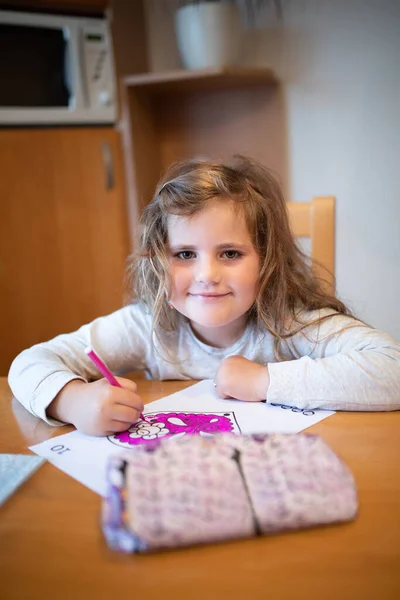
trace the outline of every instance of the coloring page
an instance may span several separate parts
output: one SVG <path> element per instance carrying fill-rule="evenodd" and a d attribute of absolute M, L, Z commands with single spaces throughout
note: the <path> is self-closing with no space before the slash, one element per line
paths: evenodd
<path fill-rule="evenodd" d="M 131 448 L 140 444 L 151 444 L 153 440 L 163 438 L 182 436 L 189 434 L 196 434 L 206 436 L 224 432 L 241 433 L 233 412 L 217 413 L 174 412 L 166 411 L 162 412 L 150 413 L 146 412 L 146 418 L 148 422 L 141 421 L 133 425 L 126 431 L 121 433 L 117 433 L 108 437 L 111 442 L 121 447 Z"/>
<path fill-rule="evenodd" d="M 140 421 L 130 427 L 127 431 L 103 438 L 87 436 L 77 431 L 62 435 L 30 447 L 33 452 L 47 459 L 53 464 L 97 493 L 104 496 L 106 492 L 105 471 L 109 456 L 135 449 L 140 444 L 148 444 L 158 438 L 167 439 L 171 437 L 196 434 L 206 436 L 224 432 L 230 432 L 238 434 L 263 433 L 297 433 L 335 413 L 327 410 L 302 410 L 292 406 L 271 405 L 260 402 L 253 403 L 220 399 L 210 380 L 205 380 L 176 393 L 146 405 L 143 411 L 149 422 Z"/>

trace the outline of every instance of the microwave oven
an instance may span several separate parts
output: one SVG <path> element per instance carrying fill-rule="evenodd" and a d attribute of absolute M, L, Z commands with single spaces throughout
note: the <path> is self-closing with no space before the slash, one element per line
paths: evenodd
<path fill-rule="evenodd" d="M 116 122 L 116 92 L 111 39 L 107 19 L 6 11 L 0 11 L 0 125 L 101 124 Z"/>

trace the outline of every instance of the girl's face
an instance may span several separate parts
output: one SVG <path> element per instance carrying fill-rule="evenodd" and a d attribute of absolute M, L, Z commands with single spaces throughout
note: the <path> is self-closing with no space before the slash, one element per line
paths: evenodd
<path fill-rule="evenodd" d="M 171 274 L 172 290 L 170 301 L 176 310 L 188 318 L 196 335 L 205 342 L 216 347 L 227 347 L 236 341 L 242 334 L 246 325 L 248 311 L 254 303 L 257 294 L 260 265 L 260 259 L 252 243 L 242 212 L 233 201 L 214 200 L 202 211 L 189 218 L 181 216 L 170 215 L 168 223 L 169 257 Z"/>

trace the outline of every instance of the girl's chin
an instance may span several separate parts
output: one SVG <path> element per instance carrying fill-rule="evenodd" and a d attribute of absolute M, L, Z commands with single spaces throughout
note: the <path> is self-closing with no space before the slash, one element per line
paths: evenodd
<path fill-rule="evenodd" d="M 241 311 L 238 315 L 235 311 L 226 310 L 227 307 L 220 307 L 220 310 L 200 306 L 193 308 L 176 305 L 175 307 L 177 311 L 184 315 L 190 322 L 194 330 L 199 329 L 222 330 L 224 327 L 229 329 L 230 325 L 234 329 L 246 323 L 246 316 Z M 184 310 L 188 308 L 190 310 Z"/>
<path fill-rule="evenodd" d="M 197 315 L 188 315 L 188 320 L 192 323 L 194 327 L 198 326 L 198 327 L 214 329 L 225 327 L 237 319 L 231 319 L 224 317 L 220 317 L 216 316 L 212 317 L 202 316 L 204 315 L 195 314 Z"/>
<path fill-rule="evenodd" d="M 204 332 L 205 334 L 208 330 L 210 333 L 219 331 L 220 332 L 229 332 L 230 329 L 235 330 L 242 327 L 237 318 L 229 319 L 225 318 L 203 319 L 197 316 L 194 319 L 188 316 L 189 321 L 194 331 Z M 243 324 L 245 327 L 245 320 Z"/>

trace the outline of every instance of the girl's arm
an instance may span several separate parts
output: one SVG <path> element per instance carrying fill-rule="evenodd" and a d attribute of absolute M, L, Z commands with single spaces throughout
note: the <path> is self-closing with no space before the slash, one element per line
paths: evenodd
<path fill-rule="evenodd" d="M 146 367 L 146 349 L 149 344 L 151 327 L 150 316 L 146 314 L 140 304 L 128 306 L 109 315 L 98 319 L 82 327 L 74 333 L 60 335 L 48 342 L 36 345 L 22 352 L 12 363 L 9 374 L 9 384 L 16 398 L 32 413 L 50 424 L 59 425 L 59 421 L 47 414 L 47 408 L 65 386 L 74 380 L 88 382 L 99 379 L 101 376 L 91 361 L 84 352 L 85 347 L 92 346 L 106 363 L 112 372 L 119 375 Z M 59 416 L 59 412 L 55 409 L 54 416 Z"/>
<path fill-rule="evenodd" d="M 272 361 L 264 366 L 240 356 L 231 356 L 223 361 L 216 376 L 217 391 L 221 397 L 232 397 L 247 401 L 266 399 L 268 403 L 286 404 L 304 409 L 315 408 L 356 411 L 387 411 L 400 409 L 400 345 L 388 335 L 347 316 L 335 315 L 318 325 L 310 325 L 303 331 L 289 338 L 290 355 L 298 358 L 280 362 Z M 308 321 L 328 312 L 315 312 L 306 315 Z"/>
<path fill-rule="evenodd" d="M 400 409 L 400 345 L 388 335 L 363 324 L 349 317 L 335 315 L 319 325 L 311 325 L 302 333 L 296 334 L 291 341 L 295 351 L 300 357 L 296 360 L 268 364 L 270 380 L 267 398 L 268 403 L 292 404 L 301 408 L 321 408 L 335 410 L 364 411 L 384 411 Z M 309 317 L 316 317 L 313 313 Z"/>

